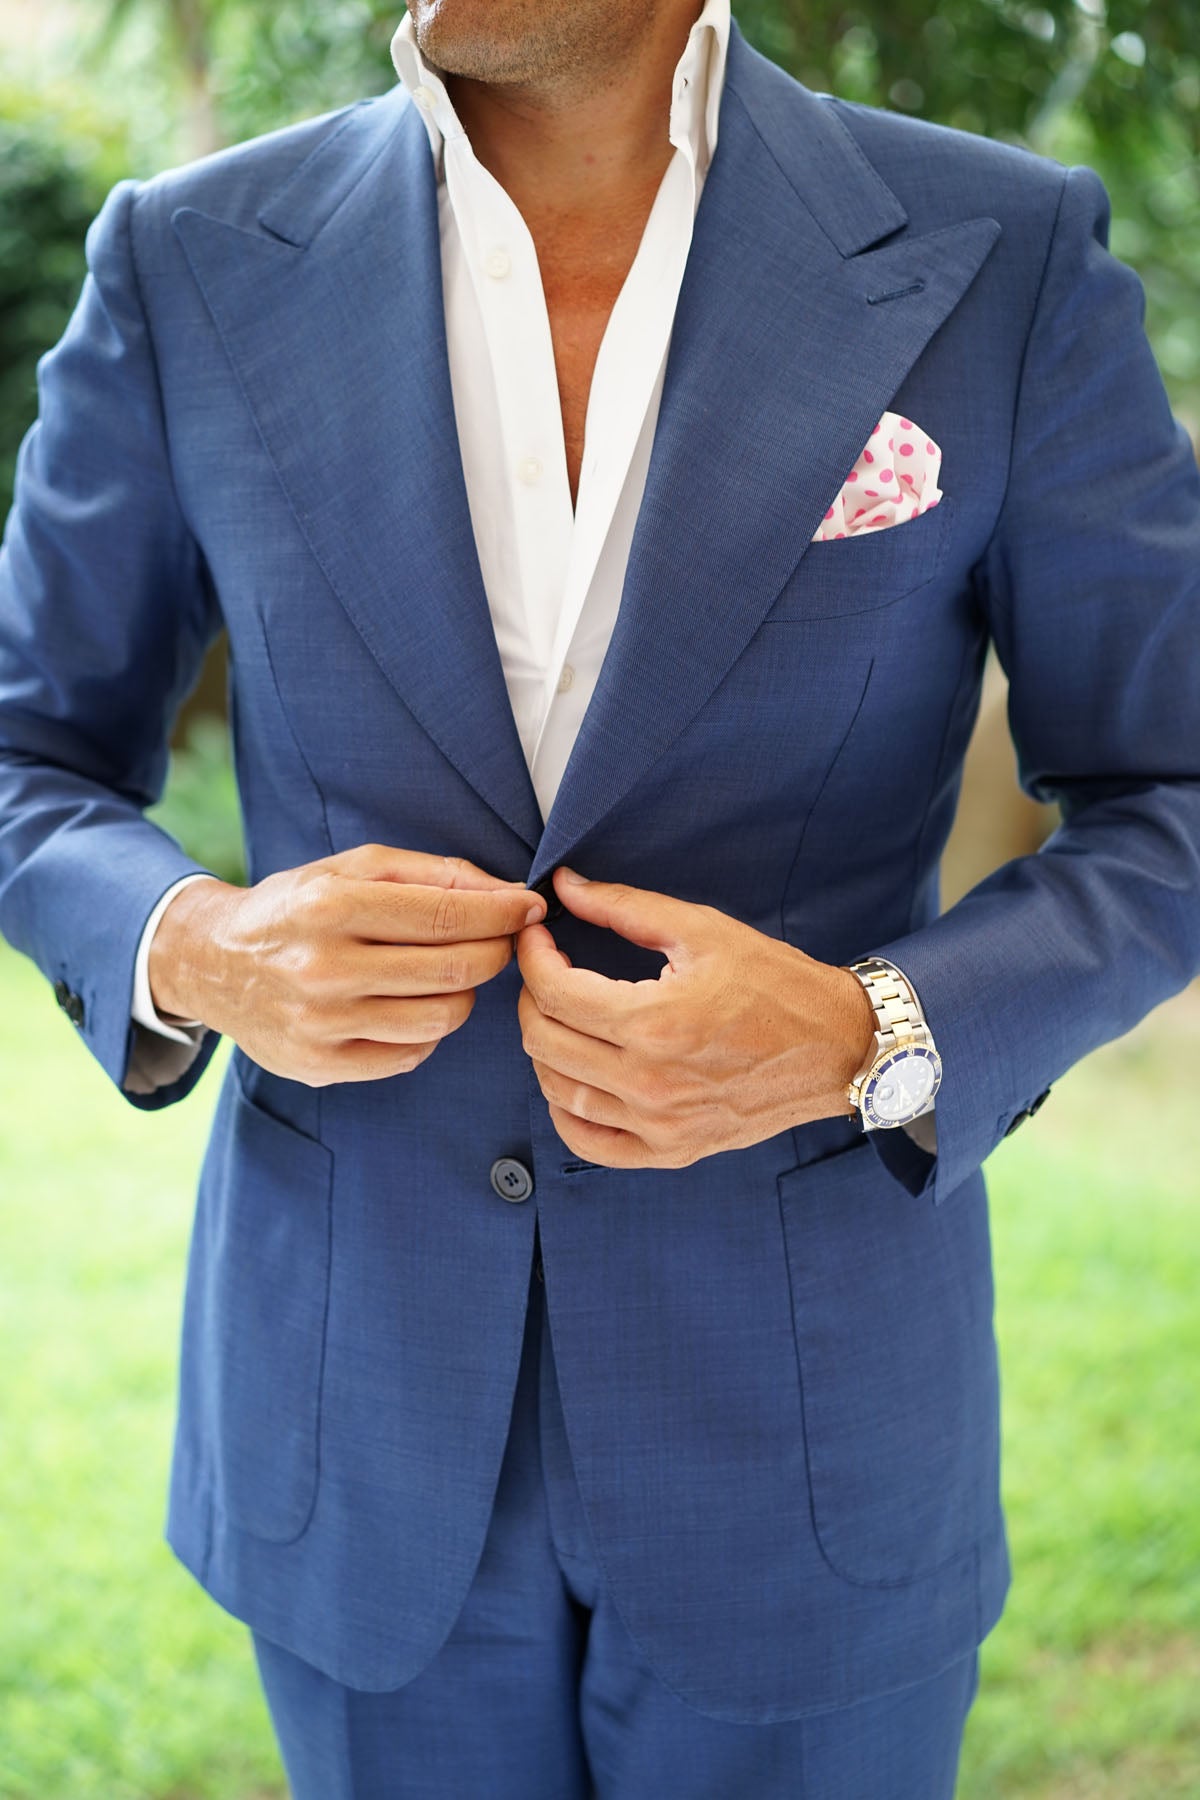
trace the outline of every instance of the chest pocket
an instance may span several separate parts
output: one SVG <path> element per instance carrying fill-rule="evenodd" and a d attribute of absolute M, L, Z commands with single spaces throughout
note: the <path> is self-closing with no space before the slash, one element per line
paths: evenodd
<path fill-rule="evenodd" d="M 869 533 L 810 544 L 763 623 L 782 624 L 871 611 L 890 606 L 935 579 L 945 564 L 953 523 L 953 502 L 946 498 L 916 518 Z"/>

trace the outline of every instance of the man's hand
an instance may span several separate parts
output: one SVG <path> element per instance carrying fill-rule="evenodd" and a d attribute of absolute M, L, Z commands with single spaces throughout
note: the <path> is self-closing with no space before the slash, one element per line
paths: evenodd
<path fill-rule="evenodd" d="M 687 903 L 657 892 L 601 882 L 575 884 L 562 866 L 554 874 L 554 890 L 571 913 L 669 957 L 657 978 L 630 982 L 573 967 L 540 921 L 521 929 L 516 941 L 523 986 L 517 1003 L 523 1038 L 560 1139 L 580 1158 L 607 1166 L 680 1168 L 720 1151 L 747 1146 L 795 1125 L 851 1112 L 845 1088 L 865 1059 L 876 1027 L 871 1005 L 858 979 L 708 906 Z"/>
<path fill-rule="evenodd" d="M 312 1086 L 385 1077 L 413 1070 L 470 1015 L 476 986 L 499 973 L 513 957 L 513 935 L 530 918 L 544 918 L 545 902 L 520 883 L 505 882 L 464 860 L 368 844 L 266 878 L 246 889 L 212 879 L 185 887 L 167 906 L 151 943 L 149 969 L 152 998 L 160 1012 L 202 1020 L 239 1044 L 261 1067 Z"/>

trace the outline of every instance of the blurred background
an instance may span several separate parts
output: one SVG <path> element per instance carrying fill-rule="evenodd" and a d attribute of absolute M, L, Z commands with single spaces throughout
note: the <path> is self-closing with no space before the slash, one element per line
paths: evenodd
<path fill-rule="evenodd" d="M 199 1591 L 162 1542 L 182 1280 L 196 1176 L 228 1044 L 187 1104 L 150 1114 L 129 1109 L 79 1045 L 38 970 L 0 945 L 0 1800 L 281 1800 L 286 1791 L 244 1629 Z M 1159 1800 L 1200 1797 L 1200 1233 L 1200 1130 L 1193 1090 L 1200 1039 L 1200 993 L 1193 987 L 1064 1077 L 1035 1121 L 1002 1145 L 989 1164 L 1004 1390 L 1005 1488 L 1016 1581 L 1003 1621 L 985 1644 L 982 1685 L 965 1744 L 959 1800 Z M 84 277 L 83 235 L 110 188 L 393 85 L 388 43 L 403 10 L 372 0 L 0 0 L 0 516 L 7 512 L 17 447 L 37 412 L 36 358 L 59 337 Z M 1114 201 L 1112 248 L 1139 271 L 1146 289 L 1148 330 L 1175 409 L 1196 441 L 1200 428 L 1200 6 L 1193 0 L 862 0 L 734 0 L 748 39 L 810 87 L 1005 139 L 1099 171 Z M 240 821 L 225 726 L 226 659 L 220 642 L 175 724 L 168 787 L 152 814 L 208 868 L 243 881 Z M 945 873 L 947 905 L 999 862 L 1038 847 L 1055 818 L 1021 794 L 1006 728 L 1004 677 L 991 667 Z"/>

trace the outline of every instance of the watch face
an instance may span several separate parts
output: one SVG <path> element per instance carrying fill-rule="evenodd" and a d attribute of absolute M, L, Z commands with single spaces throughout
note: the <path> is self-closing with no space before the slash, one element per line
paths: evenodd
<path fill-rule="evenodd" d="M 879 1064 L 865 1086 L 862 1097 L 862 1110 L 869 1123 L 878 1126 L 894 1126 L 908 1123 L 923 1111 L 936 1092 L 941 1078 L 940 1060 L 936 1052 L 923 1046 L 911 1046 L 895 1050 Z"/>

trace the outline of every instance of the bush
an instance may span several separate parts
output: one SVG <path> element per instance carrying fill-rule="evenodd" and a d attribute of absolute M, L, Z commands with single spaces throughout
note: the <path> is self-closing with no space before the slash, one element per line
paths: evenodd
<path fill-rule="evenodd" d="M 37 414 L 36 362 L 61 336 L 80 291 L 85 273 L 84 236 L 110 188 L 127 170 L 121 133 L 77 103 L 18 87 L 0 85 L 0 517 L 10 506 L 18 446 Z"/>

